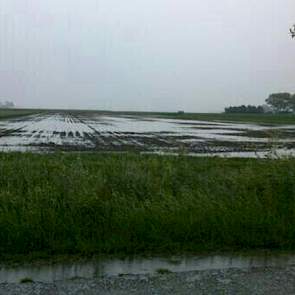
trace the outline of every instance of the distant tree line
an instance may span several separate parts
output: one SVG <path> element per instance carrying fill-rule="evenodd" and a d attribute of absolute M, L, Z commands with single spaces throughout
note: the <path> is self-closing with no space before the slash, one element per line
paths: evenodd
<path fill-rule="evenodd" d="M 262 105 L 256 106 L 252 105 L 230 106 L 225 108 L 225 113 L 280 113 L 295 113 L 295 94 L 291 94 L 286 92 L 281 92 L 279 93 L 274 93 L 270 95 L 269 96 L 265 101 L 267 105 Z"/>
<path fill-rule="evenodd" d="M 247 105 L 243 105 L 239 106 L 232 106 L 225 108 L 225 113 L 264 113 L 264 108 L 261 106 Z"/>
<path fill-rule="evenodd" d="M 281 93 L 276 93 L 272 94 L 266 99 L 266 103 L 272 108 L 274 112 L 279 113 L 294 113 L 295 111 L 295 94 L 292 94 L 285 92 Z"/>
<path fill-rule="evenodd" d="M 292 38 L 295 38 L 295 25 L 293 25 L 290 29 L 290 33 Z"/>
<path fill-rule="evenodd" d="M 9 101 L 1 102 L 0 100 L 0 108 L 14 108 L 15 106 L 13 102 Z"/>

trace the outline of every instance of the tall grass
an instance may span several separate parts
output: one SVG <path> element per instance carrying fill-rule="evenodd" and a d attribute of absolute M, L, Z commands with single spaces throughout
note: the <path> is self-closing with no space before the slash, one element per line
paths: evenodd
<path fill-rule="evenodd" d="M 22 109 L 4 109 L 0 108 L 0 120 L 3 119 L 18 117 L 23 116 L 31 115 L 35 113 L 37 113 L 37 111 Z"/>
<path fill-rule="evenodd" d="M 0 154 L 0 250 L 2 254 L 26 254 L 40 251 L 51 254 L 133 253 L 138 253 L 151 251 L 166 252 L 253 248 L 266 248 L 295 249 L 295 160 L 265 160 L 143 156 L 132 154 L 111 155 L 103 154 L 51 154 L 47 155 L 25 154 Z"/>

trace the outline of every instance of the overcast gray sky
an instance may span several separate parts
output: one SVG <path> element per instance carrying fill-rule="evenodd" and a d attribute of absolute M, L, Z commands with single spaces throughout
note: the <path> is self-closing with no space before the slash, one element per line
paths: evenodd
<path fill-rule="evenodd" d="M 129 0 L 0 0 L 0 100 L 9 99 L 23 107 L 80 108 L 124 110 L 173 111 L 182 109 L 186 111 L 203 112 L 222 111 L 224 106 L 231 104 L 261 104 L 270 92 L 285 91 L 295 92 L 295 41 L 288 36 L 288 29 L 295 21 L 295 0 Z"/>

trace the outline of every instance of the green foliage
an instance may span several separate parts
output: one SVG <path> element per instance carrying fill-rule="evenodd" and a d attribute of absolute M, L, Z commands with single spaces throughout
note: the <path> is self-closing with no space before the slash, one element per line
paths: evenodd
<path fill-rule="evenodd" d="M 295 95 L 291 95 L 290 93 L 273 93 L 275 94 L 271 94 L 267 100 L 266 98 L 266 103 L 272 107 L 276 112 L 287 112 L 285 113 L 291 112 L 295 112 Z"/>
<path fill-rule="evenodd" d="M 256 106 L 252 105 L 244 106 L 246 105 L 243 105 L 239 106 L 231 106 L 227 108 L 225 108 L 225 113 L 248 113 L 253 114 L 257 113 L 259 114 L 264 113 L 264 110 L 262 106 Z"/>
<path fill-rule="evenodd" d="M 295 249 L 295 160 L 266 160 L 144 156 L 133 154 L 50 154 L 46 155 L 26 154 L 0 154 L 0 251 L 3 255 L 14 254 L 46 253 L 50 254 L 137 253 L 153 251 L 160 252 L 255 248 L 266 248 Z"/>
<path fill-rule="evenodd" d="M 293 25 L 290 29 L 290 34 L 292 38 L 295 38 L 295 25 Z"/>
<path fill-rule="evenodd" d="M 0 107 L 0 120 L 3 119 L 17 117 L 21 116 L 30 115 L 35 113 L 37 112 L 32 110 L 18 109 L 1 109 Z"/>

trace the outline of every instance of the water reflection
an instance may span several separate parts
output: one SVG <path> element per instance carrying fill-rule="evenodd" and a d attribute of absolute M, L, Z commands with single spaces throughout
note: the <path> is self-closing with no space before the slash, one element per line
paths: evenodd
<path fill-rule="evenodd" d="M 269 126 L 255 124 L 188 120 L 181 120 L 132 116 L 124 116 L 116 115 L 102 116 L 98 114 L 85 113 L 75 115 L 64 112 L 51 113 L 45 114 L 38 114 L 17 119 L 1 120 L 0 125 L 1 132 L 0 141 L 0 151 L 20 151 L 43 152 L 59 150 L 74 151 L 127 151 L 131 150 L 153 152 L 160 151 L 165 152 L 184 151 L 205 156 L 216 153 L 225 153 L 230 157 L 230 152 L 236 152 L 238 156 L 244 156 L 239 152 L 246 154 L 249 150 L 253 156 L 256 150 L 266 154 L 274 146 L 278 144 L 277 148 L 293 149 L 292 153 L 294 154 L 295 136 L 295 125 Z"/>

